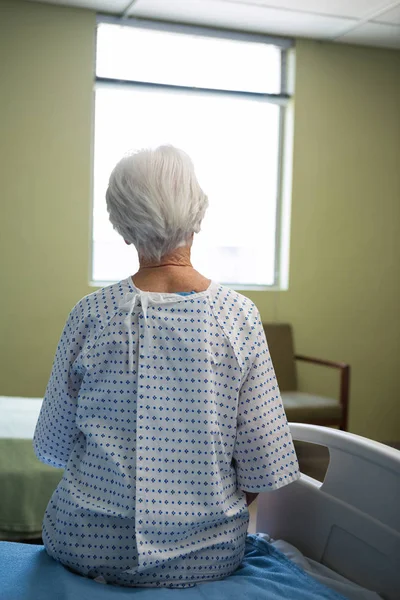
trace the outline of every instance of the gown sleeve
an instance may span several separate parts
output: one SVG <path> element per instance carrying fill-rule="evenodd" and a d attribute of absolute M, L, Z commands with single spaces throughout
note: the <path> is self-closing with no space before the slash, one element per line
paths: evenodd
<path fill-rule="evenodd" d="M 82 333 L 83 326 L 82 313 L 78 305 L 71 311 L 61 336 L 57 349 L 50 377 L 35 430 L 33 443 L 36 456 L 43 462 L 52 466 L 64 468 L 68 460 L 70 454 L 79 435 L 79 431 L 76 425 L 77 398 L 82 378 L 81 374 L 76 367 L 75 362 L 82 348 L 84 337 Z"/>
<path fill-rule="evenodd" d="M 260 317 L 258 314 L 256 326 L 251 334 L 255 353 L 252 363 L 240 390 L 237 421 L 237 434 L 233 457 L 236 470 L 238 488 L 246 492 L 258 492 L 277 489 L 298 479 L 300 475 L 297 459 L 290 431 Z"/>

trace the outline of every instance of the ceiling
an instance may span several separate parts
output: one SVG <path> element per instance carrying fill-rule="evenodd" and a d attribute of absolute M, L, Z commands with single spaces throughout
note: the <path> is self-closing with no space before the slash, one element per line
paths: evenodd
<path fill-rule="evenodd" d="M 86 8 L 120 17 L 136 17 L 210 26 L 261 33 L 266 33 L 294 37 L 303 37 L 338 42 L 400 49 L 400 1 L 380 0 L 132 0 L 29 0 L 61 5 Z"/>

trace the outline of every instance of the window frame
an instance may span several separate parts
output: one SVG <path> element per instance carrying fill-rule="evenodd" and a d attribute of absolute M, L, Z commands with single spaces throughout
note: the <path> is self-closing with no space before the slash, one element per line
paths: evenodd
<path fill-rule="evenodd" d="M 178 91 L 237 97 L 255 98 L 260 101 L 279 105 L 279 136 L 275 227 L 274 279 L 272 284 L 249 285 L 232 282 L 224 284 L 238 290 L 258 291 L 287 289 L 287 273 L 282 273 L 285 269 L 282 265 L 282 235 L 284 202 L 283 198 L 285 143 L 288 106 L 292 98 L 288 90 L 289 73 L 288 69 L 290 49 L 294 46 L 294 40 L 287 38 L 215 28 L 133 18 L 116 18 L 103 15 L 97 15 L 97 26 L 104 23 L 143 29 L 226 39 L 260 43 L 277 46 L 281 52 L 281 79 L 280 92 L 276 94 L 250 91 L 217 89 L 206 87 L 197 87 L 122 79 L 97 76 L 96 64 L 94 72 L 94 94 L 97 87 L 108 86 L 134 88 L 160 89 L 166 91 Z M 94 192 L 92 188 L 91 199 L 89 282 L 90 286 L 108 285 L 111 281 L 93 281 L 93 232 Z M 94 151 L 92 157 L 92 178 L 94 178 Z M 93 110 L 93 137 L 95 134 L 95 119 Z"/>

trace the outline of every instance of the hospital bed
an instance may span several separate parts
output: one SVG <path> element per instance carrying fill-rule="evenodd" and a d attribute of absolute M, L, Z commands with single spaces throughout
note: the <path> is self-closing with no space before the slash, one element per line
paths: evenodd
<path fill-rule="evenodd" d="M 329 465 L 323 484 L 303 474 L 300 480 L 273 493 L 260 495 L 258 502 L 257 521 L 257 531 L 267 532 L 272 538 L 284 540 L 299 549 L 304 555 L 368 589 L 378 592 L 382 597 L 392 600 L 400 600 L 400 452 L 388 446 L 342 431 L 312 425 L 292 423 L 291 430 L 294 440 L 325 446 L 329 449 Z"/>
<path fill-rule="evenodd" d="M 400 452 L 387 446 L 341 431 L 305 424 L 291 424 L 291 431 L 295 440 L 329 447 L 330 463 L 323 483 L 304 475 L 298 481 L 271 493 L 263 493 L 258 497 L 257 530 L 268 535 L 250 539 L 243 568 L 226 580 L 184 590 L 134 590 L 140 599 L 173 600 L 179 595 L 181 600 L 204 597 L 234 600 L 244 596 L 248 599 L 309 598 L 379 598 L 366 590 L 374 591 L 387 600 L 400 600 Z M 101 585 L 71 573 L 48 557 L 41 546 L 0 542 L 0 599 L 14 600 L 83 598 L 90 600 L 122 600 L 132 590 Z M 0 425 L 0 439 L 9 434 L 16 444 L 18 431 L 27 443 L 32 436 L 41 400 L 0 398 L 0 408 L 9 425 Z M 300 566 L 296 576 L 301 577 L 304 569 L 313 579 L 338 591 L 336 596 L 324 596 L 322 586 L 305 595 L 309 580 L 304 580 L 297 592 L 288 592 L 288 573 L 294 573 L 291 561 L 285 561 L 284 554 Z M 29 486 L 34 479 L 27 469 L 25 476 L 29 480 L 25 487 L 20 483 L 13 503 L 20 502 L 25 512 L 29 506 Z M 41 472 L 42 485 L 54 488 L 61 473 L 51 470 L 57 476 L 51 482 Z M 11 490 L 4 478 L 11 476 L 9 471 L 0 473 L 0 490 Z M 281 577 L 285 591 L 283 596 L 273 584 Z M 346 594 L 351 587 L 349 581 L 364 587 L 353 586 L 354 596 Z M 25 402 L 33 402 L 26 411 L 21 408 Z M 28 495 L 22 499 L 21 488 Z M 18 479 L 24 477 L 22 467 Z M 55 581 L 59 592 L 54 592 Z"/>
<path fill-rule="evenodd" d="M 35 427 L 43 399 L 36 398 L 0 397 L 0 540 L 13 540 L 18 541 L 41 538 L 42 517 L 50 497 L 61 478 L 63 471 L 59 469 L 55 469 L 38 461 L 33 451 L 32 442 Z"/>

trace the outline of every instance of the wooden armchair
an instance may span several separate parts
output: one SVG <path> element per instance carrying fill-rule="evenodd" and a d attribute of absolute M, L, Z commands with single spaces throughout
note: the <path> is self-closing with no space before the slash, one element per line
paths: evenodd
<path fill-rule="evenodd" d="M 325 360 L 295 354 L 293 341 L 292 328 L 290 324 L 266 323 L 264 327 L 271 356 L 274 366 L 288 420 L 292 422 L 299 422 L 330 426 L 337 426 L 343 430 L 347 431 L 349 391 L 350 379 L 350 366 L 344 363 Z M 296 360 L 300 360 L 318 365 L 339 369 L 340 373 L 340 393 L 339 400 L 298 391 L 298 385 L 296 365 Z"/>

